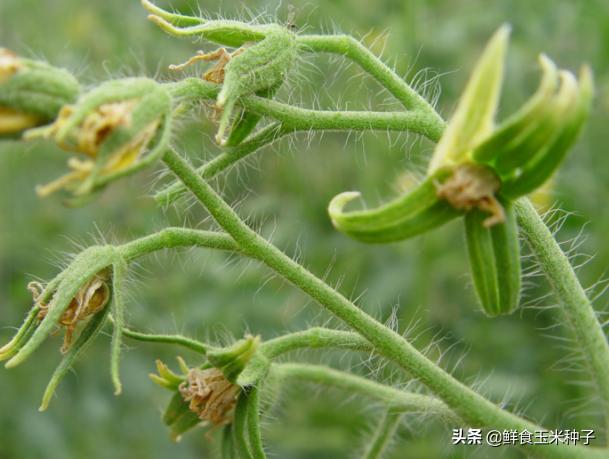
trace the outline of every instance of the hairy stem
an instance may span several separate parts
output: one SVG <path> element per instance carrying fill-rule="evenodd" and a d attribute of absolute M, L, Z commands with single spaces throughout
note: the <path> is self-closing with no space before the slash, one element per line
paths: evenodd
<path fill-rule="evenodd" d="M 129 261 L 147 254 L 164 249 L 182 247 L 200 247 L 237 252 L 239 251 L 239 247 L 229 235 L 211 231 L 206 231 L 174 227 L 168 227 L 154 234 L 137 239 L 117 247 L 124 259 Z"/>
<path fill-rule="evenodd" d="M 378 459 L 382 458 L 390 443 L 403 417 L 403 412 L 399 411 L 394 408 L 388 408 L 383 415 L 381 419 L 378 427 L 371 442 L 366 449 L 362 457 L 364 459 Z"/>
<path fill-rule="evenodd" d="M 242 159 L 288 134 L 302 131 L 321 130 L 384 130 L 411 131 L 422 135 L 435 142 L 439 140 L 443 129 L 444 123 L 430 106 L 426 106 L 417 111 L 405 112 L 347 111 L 314 110 L 296 107 L 266 98 L 254 96 L 240 98 L 240 104 L 246 109 L 259 115 L 273 118 L 279 121 L 264 128 L 240 144 L 228 149 L 198 169 L 202 177 L 208 179 L 225 170 Z M 183 101 L 196 101 L 212 99 L 216 97 L 219 90 L 219 86 L 198 78 L 187 78 L 177 83 L 171 83 L 172 95 Z M 186 191 L 181 183 L 173 183 L 157 193 L 154 198 L 162 205 L 170 205 Z M 412 91 L 408 85 L 398 78 L 406 88 Z"/>
<path fill-rule="evenodd" d="M 446 405 L 434 397 L 398 389 L 346 372 L 319 365 L 296 363 L 284 363 L 280 364 L 273 364 L 271 368 L 272 374 L 282 379 L 289 379 L 293 381 L 303 381 L 329 387 L 333 387 L 376 400 L 387 406 L 403 412 L 415 412 L 439 415 L 449 420 L 456 422 L 456 417 Z"/>
<path fill-rule="evenodd" d="M 594 380 L 603 404 L 603 409 L 606 418 L 609 418 L 609 345 L 597 316 L 567 257 L 562 250 L 550 231 L 528 199 L 522 199 L 517 202 L 516 208 L 519 224 L 536 256 L 540 265 L 561 305 L 567 322 L 573 332 Z"/>
<path fill-rule="evenodd" d="M 438 141 L 445 124 L 437 122 L 437 114 L 428 110 L 416 110 L 404 112 L 363 111 L 346 111 L 316 110 L 297 107 L 270 99 L 252 95 L 239 98 L 239 104 L 245 109 L 263 116 L 269 117 L 282 122 L 289 128 L 296 130 L 379 130 L 411 131 L 423 135 L 433 141 Z M 219 86 L 198 78 L 187 78 L 177 83 L 171 83 L 171 91 L 175 96 L 184 101 L 197 101 L 215 98 L 219 90 Z"/>
<path fill-rule="evenodd" d="M 210 179 L 243 159 L 253 153 L 294 131 L 294 130 L 284 127 L 280 122 L 276 122 L 259 130 L 257 133 L 251 136 L 245 141 L 236 146 L 227 148 L 223 152 L 196 170 L 204 179 Z M 160 190 L 153 198 L 161 205 L 168 205 L 172 203 L 184 194 L 187 190 L 181 182 L 177 181 Z"/>
<path fill-rule="evenodd" d="M 257 259 L 307 294 L 371 342 L 379 353 L 396 363 L 419 379 L 437 395 L 460 417 L 468 424 L 483 427 L 487 426 L 501 430 L 540 430 L 540 426 L 504 410 L 457 380 L 428 359 L 401 336 L 369 316 L 346 298 L 293 260 L 246 225 L 235 212 L 191 166 L 174 151 L 168 151 L 163 159 L 167 166 L 191 191 L 207 209 L 220 226 L 233 237 L 245 254 Z M 543 448 L 527 447 L 530 454 L 540 457 L 557 458 L 600 457 L 601 452 L 592 448 L 570 447 L 563 445 L 549 445 Z"/>
<path fill-rule="evenodd" d="M 428 113 L 432 116 L 437 127 L 441 131 L 445 123 L 426 99 L 419 94 L 359 41 L 350 35 L 299 35 L 298 41 L 304 49 L 313 52 L 322 52 L 338 54 L 352 60 L 375 79 L 408 109 L 421 110 Z"/>
<path fill-rule="evenodd" d="M 294 350 L 305 348 L 315 349 L 316 348 L 332 348 L 345 349 L 368 352 L 374 351 L 374 349 L 368 341 L 358 334 L 352 332 L 336 330 L 320 327 L 314 327 L 303 331 L 287 334 L 262 343 L 259 350 L 269 359 L 271 360 L 282 354 L 290 352 Z"/>
<path fill-rule="evenodd" d="M 286 334 L 262 343 L 259 350 L 265 357 L 271 360 L 294 350 L 306 348 L 310 349 L 329 348 L 335 348 L 369 352 L 373 353 L 374 349 L 369 342 L 356 333 L 331 329 L 322 327 L 313 327 L 303 331 Z M 141 332 L 125 327 L 123 331 L 124 336 L 138 341 L 178 345 L 199 353 L 204 354 L 213 347 L 200 341 L 180 335 L 153 334 Z"/>

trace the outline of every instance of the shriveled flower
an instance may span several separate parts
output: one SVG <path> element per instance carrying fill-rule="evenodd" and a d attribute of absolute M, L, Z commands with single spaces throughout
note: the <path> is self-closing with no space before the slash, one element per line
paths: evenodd
<path fill-rule="evenodd" d="M 65 70 L 53 67 L 43 62 L 22 58 L 11 51 L 0 47 L 0 135 L 15 134 L 32 127 L 46 123 L 54 119 L 62 106 L 73 102 L 77 97 L 80 90 L 79 84 L 73 76 Z"/>
<path fill-rule="evenodd" d="M 207 362 L 198 367 L 189 367 L 183 359 L 178 357 L 181 374 L 174 373 L 168 366 L 159 360 L 156 361 L 157 374 L 150 374 L 150 378 L 159 385 L 173 392 L 173 396 L 163 415 L 163 421 L 169 428 L 173 439 L 178 440 L 183 433 L 201 424 L 216 427 L 231 423 L 237 399 L 243 388 L 257 383 L 260 377 L 268 371 L 268 360 L 262 362 L 257 352 L 260 344 L 260 337 L 249 335 L 224 348 L 211 348 L 206 351 Z M 245 381 L 238 380 L 241 374 L 245 374 Z M 253 368 L 248 368 L 251 363 Z"/>
<path fill-rule="evenodd" d="M 108 283 L 111 278 L 111 269 L 105 268 L 90 279 L 80 288 L 63 313 L 57 323 L 65 328 L 64 342 L 61 350 L 63 353 L 67 352 L 72 342 L 73 335 L 78 325 L 85 321 L 105 308 L 109 301 L 111 296 L 111 290 Z M 50 301 L 47 301 L 42 295 L 44 288 L 42 284 L 38 282 L 31 282 L 28 287 L 32 294 L 35 305 L 40 309 L 36 318 L 40 321 L 44 319 L 48 313 Z"/>
<path fill-rule="evenodd" d="M 165 89 L 153 80 L 141 78 L 132 78 L 105 83 L 84 96 L 74 105 L 67 105 L 62 108 L 56 121 L 48 126 L 28 131 L 25 135 L 26 139 L 43 138 L 54 139 L 62 149 L 82 154 L 85 159 L 73 157 L 68 160 L 69 173 L 45 185 L 37 187 L 37 193 L 41 196 L 47 196 L 61 189 L 71 191 L 75 196 L 84 195 L 103 187 L 111 181 L 141 169 L 159 158 L 165 151 L 170 133 L 172 100 Z"/>
<path fill-rule="evenodd" d="M 232 415 L 240 387 L 227 380 L 222 371 L 216 368 L 212 368 L 202 369 L 194 368 L 189 370 L 186 381 L 180 384 L 179 391 L 185 401 L 189 403 L 189 409 L 198 416 L 201 420 L 210 422 L 216 426 L 227 424 L 232 421 Z"/>
<path fill-rule="evenodd" d="M 34 299 L 34 303 L 24 323 L 10 342 L 0 349 L 0 360 L 11 358 L 6 366 L 14 367 L 29 357 L 35 350 L 58 325 L 64 327 L 66 331 L 62 352 L 70 351 L 75 329 L 84 322 L 88 322 L 94 317 L 99 316 L 102 311 L 107 311 L 107 307 L 112 294 L 115 266 L 123 262 L 120 253 L 112 246 L 94 246 L 85 250 L 75 257 L 68 267 L 45 285 L 35 281 L 27 285 Z"/>

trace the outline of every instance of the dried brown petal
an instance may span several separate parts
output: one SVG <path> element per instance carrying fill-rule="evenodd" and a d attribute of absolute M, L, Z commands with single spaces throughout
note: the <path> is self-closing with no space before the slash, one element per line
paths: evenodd
<path fill-rule="evenodd" d="M 65 328 L 64 342 L 60 351 L 66 353 L 71 344 L 73 334 L 78 324 L 94 315 L 106 306 L 110 297 L 110 289 L 108 285 L 108 281 L 110 277 L 110 270 L 106 269 L 97 274 L 81 287 L 64 312 L 57 323 Z M 43 303 L 38 301 L 43 289 L 42 285 L 37 282 L 32 282 L 28 284 L 28 288 L 32 293 L 33 298 L 40 308 L 38 315 L 38 320 L 42 320 L 47 315 L 49 307 L 49 303 Z"/>
<path fill-rule="evenodd" d="M 189 402 L 189 409 L 198 415 L 200 419 L 210 422 L 215 425 L 221 425 L 230 423 L 232 419 L 232 413 L 236 402 L 236 398 L 240 387 L 228 381 L 220 370 L 216 368 L 211 368 L 203 370 L 195 368 L 189 370 L 186 381 L 180 385 L 179 390 L 185 401 Z"/>

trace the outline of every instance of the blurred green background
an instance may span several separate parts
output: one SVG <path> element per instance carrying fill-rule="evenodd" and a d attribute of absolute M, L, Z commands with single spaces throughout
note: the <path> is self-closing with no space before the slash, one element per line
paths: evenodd
<path fill-rule="evenodd" d="M 407 178 L 407 171 L 420 171 L 433 147 L 425 140 L 381 132 L 364 134 L 326 133 L 280 141 L 216 183 L 245 216 L 280 247 L 338 287 L 381 321 L 396 320 L 401 333 L 408 330 L 418 348 L 425 349 L 467 383 L 479 383 L 484 394 L 551 426 L 583 429 L 598 425 L 594 403 L 585 403 L 585 377 L 574 371 L 569 344 L 555 338 L 563 334 L 554 311 L 538 307 L 553 304 L 543 280 L 531 276 L 523 310 L 512 317 L 488 320 L 477 310 L 468 275 L 461 228 L 457 222 L 413 241 L 381 247 L 363 246 L 333 231 L 324 209 L 332 195 L 348 189 L 362 189 L 370 204 L 392 195 Z M 444 116 L 450 114 L 473 62 L 488 37 L 504 21 L 514 25 L 502 115 L 516 108 L 537 84 L 536 55 L 543 50 L 564 67 L 575 69 L 584 61 L 591 64 L 596 74 L 598 93 L 593 117 L 546 199 L 572 214 L 557 235 L 565 241 L 575 238 L 587 224 L 579 252 L 594 256 L 579 272 L 586 287 L 603 280 L 609 261 L 609 166 L 607 121 L 609 113 L 609 2 L 602 0 L 475 1 L 371 0 L 295 1 L 297 27 L 308 32 L 341 31 L 356 35 L 430 95 L 439 95 L 438 108 Z M 198 430 L 173 445 L 159 418 L 169 394 L 147 380 L 158 356 L 171 362 L 178 351 L 193 363 L 195 357 L 174 349 L 129 342 L 123 359 L 124 395 L 113 398 L 108 372 L 109 338 L 99 339 L 61 385 L 48 413 L 37 413 L 40 396 L 58 359 L 61 338 L 57 335 L 20 368 L 0 372 L 0 458 L 190 458 L 215 457 L 217 435 L 209 440 Z M 211 226 L 202 208 L 187 200 L 172 209 L 159 209 L 149 197 L 159 173 L 151 171 L 115 184 L 93 203 L 77 210 L 64 207 L 59 196 L 37 200 L 33 186 L 49 181 L 64 171 L 66 154 L 49 145 L 3 142 L 0 147 L 0 340 L 7 340 L 32 301 L 24 286 L 34 278 L 50 279 L 68 254 L 99 240 L 123 242 L 169 225 Z M 248 331 L 268 338 L 313 324 L 337 325 L 313 303 L 257 265 L 203 250 L 149 256 L 134 267 L 130 284 L 129 323 L 143 330 L 186 333 L 199 338 L 223 342 Z M 0 5 L 0 46 L 71 69 L 86 86 L 117 76 L 145 75 L 172 78 L 166 66 L 185 60 L 204 44 L 170 38 L 151 25 L 137 0 L 1 0 Z M 295 384 L 266 394 L 276 401 L 264 417 L 264 435 L 273 458 L 338 458 L 357 457 L 381 413 L 378 406 L 348 394 Z M 323 56 L 305 60 L 279 98 L 308 106 L 388 109 L 398 107 L 354 66 Z M 444 425 L 410 415 L 400 427 L 390 458 L 524 457 L 518 451 L 450 446 L 450 432 Z M 277 1 L 174 1 L 170 5 L 186 13 L 201 9 L 212 15 L 249 19 L 261 12 L 285 22 L 288 4 Z M 337 353 L 301 353 L 289 359 L 326 363 L 399 385 L 406 376 L 374 360 Z M 198 163 L 218 153 L 209 138 L 215 127 L 202 117 L 185 122 L 175 142 Z M 606 296 L 599 296 L 596 307 L 605 310 Z"/>

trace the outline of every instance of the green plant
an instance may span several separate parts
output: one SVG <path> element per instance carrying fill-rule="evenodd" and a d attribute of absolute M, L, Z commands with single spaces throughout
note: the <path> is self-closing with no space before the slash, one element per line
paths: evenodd
<path fill-rule="evenodd" d="M 512 312 L 517 307 L 520 273 L 515 227 L 516 220 L 535 252 L 585 353 L 604 408 L 609 402 L 609 348 L 596 316 L 564 254 L 523 196 L 546 180 L 566 153 L 585 118 L 591 94 L 591 74 L 584 69 L 579 83 L 567 72 L 558 73 L 550 61 L 543 58 L 544 78 L 538 93 L 512 117 L 495 128 L 493 120 L 499 91 L 508 30 L 501 29 L 489 46 L 472 77 L 456 113 L 447 127 L 429 104 L 357 41 L 347 36 L 304 36 L 278 25 L 256 26 L 230 21 L 210 21 L 168 13 L 144 1 L 155 22 L 176 36 L 200 37 L 239 49 L 205 78 L 189 78 L 173 83 L 158 83 L 151 80 L 129 79 L 108 82 L 74 100 L 68 96 L 64 103 L 75 105 L 62 112 L 53 107 L 56 120 L 53 126 L 27 131 L 25 138 L 44 136 L 95 159 L 86 164 L 70 162 L 71 173 L 42 195 L 63 187 L 72 192 L 76 204 L 115 180 L 160 159 L 181 180 L 156 194 L 164 206 L 188 190 L 205 206 L 224 232 L 170 228 L 120 246 L 94 246 L 77 256 L 69 267 L 34 295 L 35 304 L 22 328 L 0 354 L 13 367 L 29 357 L 58 323 L 66 328 L 65 357 L 53 376 L 41 405 L 45 409 L 57 384 L 81 352 L 102 329 L 112 307 L 113 334 L 111 368 L 116 391 L 120 393 L 119 358 L 122 337 L 183 345 L 202 354 L 194 369 L 182 363 L 182 375 L 159 363 L 155 380 L 175 393 L 164 419 L 176 437 L 199 423 L 225 424 L 226 450 L 235 449 L 244 457 L 264 457 L 258 424 L 259 392 L 271 379 L 299 378 L 373 396 L 387 404 L 387 413 L 366 455 L 377 458 L 399 419 L 399 412 L 425 409 L 446 418 L 450 423 L 509 430 L 540 430 L 539 426 L 498 407 L 442 370 L 396 333 L 361 311 L 353 303 L 280 251 L 246 225 L 205 180 L 280 137 L 302 130 L 371 129 L 411 131 L 439 142 L 426 179 L 416 189 L 378 209 L 342 212 L 354 193 L 339 195 L 330 205 L 330 216 L 338 229 L 367 242 L 388 242 L 418 235 L 462 214 L 465 218 L 473 277 L 483 308 L 490 315 Z M 181 246 L 215 248 L 255 259 L 302 290 L 350 326 L 354 332 L 315 328 L 262 343 L 249 336 L 222 350 L 179 336 L 146 335 L 129 329 L 124 325 L 121 286 L 128 263 L 150 251 Z M 275 88 L 284 82 L 294 60 L 319 51 L 340 54 L 360 64 L 404 105 L 405 112 L 326 112 L 298 108 L 272 100 Z M 397 364 L 426 384 L 434 397 L 401 391 L 322 367 L 272 363 L 278 355 L 298 347 L 335 347 L 375 353 Z M 173 116 L 211 99 L 221 113 L 217 139 L 227 150 L 196 171 L 169 144 Z M 544 457 L 605 457 L 606 450 L 562 445 L 526 446 L 528 454 Z M 15 56 L 2 72 L 0 92 L 14 94 L 9 84 L 26 73 Z M 13 114 L 36 115 L 31 107 L 18 101 L 15 105 L 1 104 Z M 30 122 L 4 129 L 11 132 L 48 121 L 29 117 Z M 276 121 L 254 132 L 262 116 Z M 82 321 L 82 329 L 74 341 L 69 337 Z M 36 85 L 46 89 L 44 79 Z"/>

